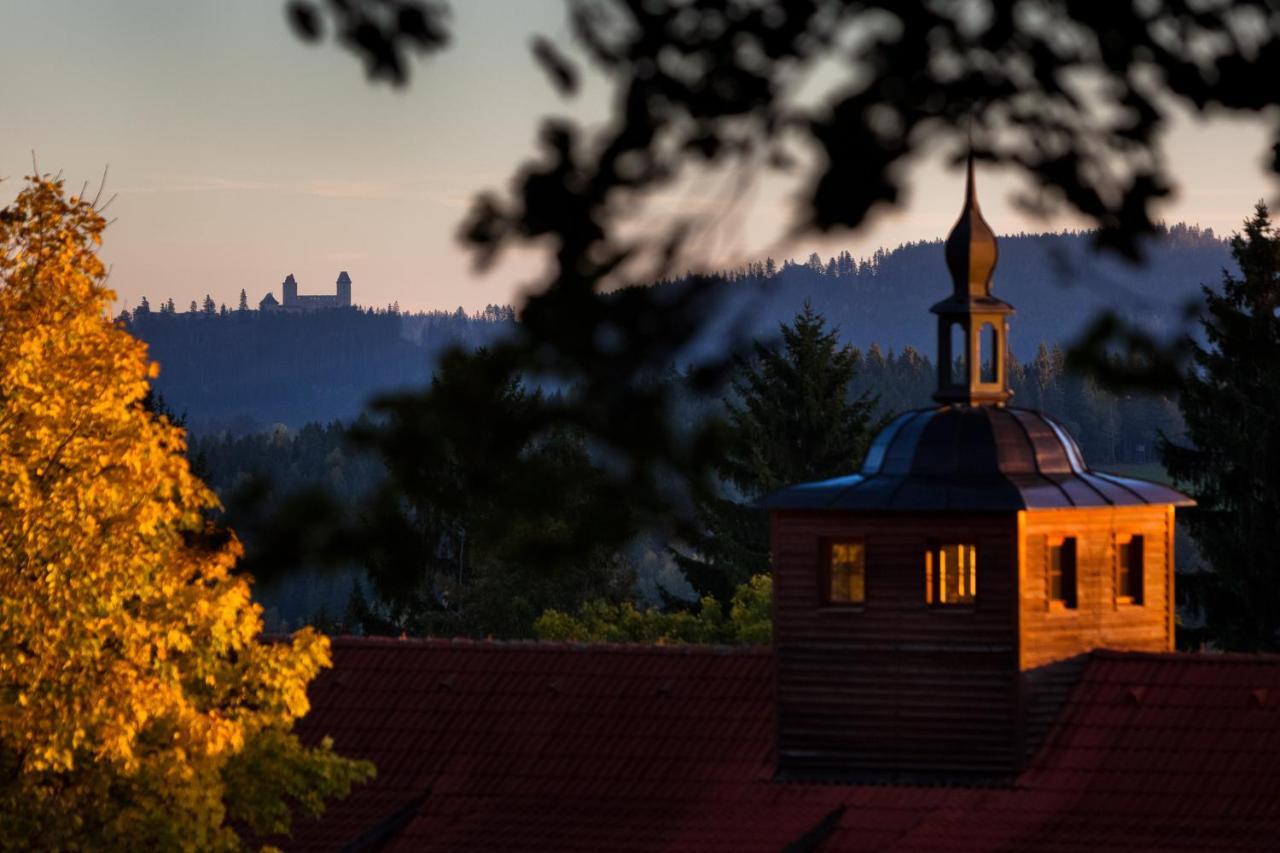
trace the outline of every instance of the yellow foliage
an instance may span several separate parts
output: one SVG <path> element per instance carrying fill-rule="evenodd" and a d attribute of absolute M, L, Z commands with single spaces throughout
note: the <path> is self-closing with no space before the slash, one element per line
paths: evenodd
<path fill-rule="evenodd" d="M 236 849 L 242 843 L 229 821 L 264 834 L 288 829 L 287 799 L 313 811 L 373 770 L 335 755 L 327 746 L 304 748 L 291 732 L 292 723 L 307 711 L 306 685 L 330 660 L 327 639 L 307 629 L 282 642 L 262 642 L 260 610 L 251 600 L 247 579 L 231 572 L 242 549 L 233 536 L 219 535 L 205 521 L 218 500 L 188 468 L 183 431 L 147 409 L 143 401 L 156 370 L 142 344 L 105 317 L 113 295 L 105 286 L 105 268 L 95 252 L 106 223 L 89 202 L 65 195 L 61 182 L 35 176 L 0 216 L 0 845 L 18 848 Z M 246 802 L 228 781 L 253 779 L 255 802 Z"/>

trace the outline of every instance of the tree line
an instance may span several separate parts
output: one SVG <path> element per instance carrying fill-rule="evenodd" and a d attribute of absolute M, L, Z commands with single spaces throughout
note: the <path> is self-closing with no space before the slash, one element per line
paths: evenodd
<path fill-rule="evenodd" d="M 523 445 L 511 430 L 531 429 L 543 401 L 574 390 L 540 391 L 517 382 L 493 386 L 491 354 L 446 356 L 426 392 L 397 394 L 353 423 L 309 424 L 302 428 L 194 436 L 190 448 L 195 464 L 227 505 L 225 520 L 248 543 L 247 567 L 262 580 L 258 595 L 286 625 L 313 620 L 334 627 L 349 615 L 349 630 L 530 636 L 545 610 L 570 613 L 597 594 L 617 606 L 630 599 L 677 606 L 709 596 L 727 608 L 737 588 L 768 569 L 763 523 L 742 502 L 797 479 L 846 473 L 858 468 L 869 432 L 898 411 L 931 405 L 937 377 L 933 361 L 909 347 L 897 353 L 871 344 L 865 351 L 841 342 L 840 331 L 808 307 L 742 358 L 726 396 L 700 394 L 686 372 L 673 369 L 649 379 L 677 403 L 670 414 L 690 436 L 706 421 L 723 421 L 720 475 L 691 514 L 700 520 L 680 537 L 668 531 L 643 545 L 631 540 L 642 516 L 623 494 L 611 504 L 600 468 L 608 454 L 570 432 L 552 430 Z M 1159 395 L 1115 394 L 1067 368 L 1062 349 L 1044 342 L 1032 360 L 1009 365 L 1015 404 L 1044 410 L 1064 421 L 1093 465 L 1153 463 L 1161 435 L 1179 437 L 1185 432 L 1175 400 Z M 816 409 L 794 395 L 816 376 L 828 376 L 830 402 Z M 334 538 L 344 520 L 359 514 L 385 527 L 376 537 L 371 529 Z M 796 448 L 802 459 L 751 469 L 786 447 Z M 424 569 L 409 589 L 400 587 L 405 564 Z M 823 411 L 816 423 L 796 424 L 793 411 Z M 331 537 L 317 554 L 314 536 Z M 429 592 L 417 582 L 435 576 Z"/>
<path fill-rule="evenodd" d="M 147 342 L 162 371 L 154 385 L 197 433 L 253 431 L 281 423 L 296 429 L 308 423 L 354 419 L 377 394 L 426 384 L 440 356 L 450 348 L 490 347 L 528 332 L 511 307 L 491 304 L 478 311 L 403 312 L 394 304 L 381 309 L 333 309 L 309 313 L 263 312 L 248 309 L 214 310 L 212 297 L 189 312 L 173 311 L 170 299 L 157 312 L 144 303 L 119 317 L 128 330 Z M 858 259 L 846 251 L 827 259 L 763 261 L 697 278 L 714 306 L 705 328 L 682 349 L 669 353 L 665 362 L 682 370 L 715 361 L 757 339 L 776 339 L 778 327 L 810 305 L 841 333 L 841 341 L 863 347 L 874 340 L 883 352 L 932 352 L 933 342 L 927 309 L 944 289 L 941 241 L 902 244 Z M 1051 351 L 1079 334 L 1094 309 L 1119 302 L 1156 334 L 1170 335 L 1182 328 L 1187 300 L 1199 298 L 1199 283 L 1214 279 L 1233 263 L 1225 243 L 1209 232 L 1179 224 L 1162 230 L 1149 244 L 1147 267 L 1130 266 L 1091 252 L 1089 231 L 1002 237 L 995 289 L 1020 310 L 1011 333 L 1012 353 L 1024 362 L 1033 363 L 1043 342 Z M 660 281 L 651 287 L 654 298 L 672 300 L 693 285 L 687 277 Z M 893 394 L 893 403 L 924 401 L 927 393 L 910 398 Z M 632 292 L 602 298 L 625 301 Z"/>

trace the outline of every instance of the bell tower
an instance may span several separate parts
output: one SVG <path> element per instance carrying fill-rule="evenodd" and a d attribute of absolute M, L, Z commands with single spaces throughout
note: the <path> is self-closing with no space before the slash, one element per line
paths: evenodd
<path fill-rule="evenodd" d="M 1009 305 L 990 294 L 997 242 L 978 207 L 970 157 L 964 208 L 945 245 L 953 292 L 931 309 L 939 320 L 938 406 L 901 413 L 873 440 L 860 470 L 825 481 L 797 484 L 761 499 L 757 505 L 769 510 L 773 585 L 777 772 L 779 778 L 924 784 L 1006 784 L 1020 771 L 1046 735 L 1084 657 L 1095 649 L 1158 652 L 1174 648 L 1174 509 L 1194 501 L 1161 484 L 1091 470 L 1065 426 L 1044 413 L 1010 406 L 1007 356 Z"/>
<path fill-rule="evenodd" d="M 1007 367 L 1008 319 L 1014 312 L 1013 306 L 991 295 L 991 280 L 998 258 L 997 242 L 994 233 L 982 215 L 976 195 L 973 157 L 969 155 L 964 207 L 945 244 L 946 261 L 953 283 L 953 294 L 929 309 L 938 317 L 938 386 L 933 398 L 940 403 L 966 405 L 1004 405 L 1011 396 Z"/>

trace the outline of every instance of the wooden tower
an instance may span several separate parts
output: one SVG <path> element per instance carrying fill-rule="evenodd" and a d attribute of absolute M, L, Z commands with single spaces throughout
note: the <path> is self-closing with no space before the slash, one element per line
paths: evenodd
<path fill-rule="evenodd" d="M 1015 775 L 1045 733 L 1085 652 L 1096 649 L 1171 651 L 1174 641 L 1173 567 L 1174 507 L 1193 504 L 1187 496 L 1159 484 L 1091 471 L 1064 426 L 1043 413 L 1008 406 L 1007 340 L 1012 307 L 991 295 L 991 279 L 997 260 L 997 242 L 979 209 L 970 160 L 964 210 L 946 242 L 946 257 L 954 293 L 938 305 L 938 407 L 902 413 L 875 439 L 858 474 L 786 488 L 761 502 L 770 512 L 774 586 L 778 772 L 781 778 L 917 782 L 999 782 Z"/>

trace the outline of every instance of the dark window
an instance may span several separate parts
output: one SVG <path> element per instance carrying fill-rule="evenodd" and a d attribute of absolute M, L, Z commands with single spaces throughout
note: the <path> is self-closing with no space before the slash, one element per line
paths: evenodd
<path fill-rule="evenodd" d="M 998 383 L 998 367 L 1000 355 L 996 328 L 993 324 L 987 323 L 982 326 L 979 342 L 980 349 L 981 383 L 992 384 Z"/>
<path fill-rule="evenodd" d="M 1048 554 L 1048 592 L 1050 602 L 1058 603 L 1068 608 L 1077 608 L 1077 540 L 1073 537 L 1067 537 L 1050 542 Z"/>
<path fill-rule="evenodd" d="M 1144 578 L 1144 544 L 1142 535 L 1136 535 L 1129 537 L 1122 537 L 1117 539 L 1117 595 L 1122 600 L 1137 604 L 1143 603 Z"/>
<path fill-rule="evenodd" d="M 860 604 L 865 602 L 865 544 L 860 541 L 839 541 L 830 543 L 828 553 L 828 571 L 829 581 L 827 602 L 835 604 Z"/>
<path fill-rule="evenodd" d="M 969 381 L 968 370 L 968 337 L 961 323 L 953 323 L 950 327 L 950 353 L 952 360 L 952 372 L 950 378 L 952 385 L 967 386 Z"/>
<path fill-rule="evenodd" d="M 929 603 L 942 605 L 971 604 L 976 600 L 976 545 L 969 543 L 934 543 L 926 553 L 926 598 Z"/>

